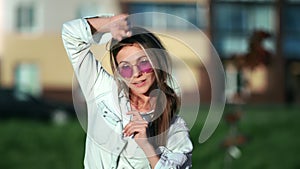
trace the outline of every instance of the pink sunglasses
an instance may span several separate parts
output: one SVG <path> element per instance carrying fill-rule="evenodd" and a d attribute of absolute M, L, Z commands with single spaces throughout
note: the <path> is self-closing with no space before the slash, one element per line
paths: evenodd
<path fill-rule="evenodd" d="M 138 70 L 143 73 L 149 73 L 154 70 L 153 69 L 151 64 L 147 57 L 140 57 L 135 65 L 133 65 L 128 62 L 121 62 L 118 66 L 118 71 L 120 75 L 124 78 L 131 78 L 133 74 L 133 66 L 137 66 Z"/>

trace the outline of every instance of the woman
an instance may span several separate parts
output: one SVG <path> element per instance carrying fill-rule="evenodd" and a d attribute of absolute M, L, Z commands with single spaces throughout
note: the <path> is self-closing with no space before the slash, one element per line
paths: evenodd
<path fill-rule="evenodd" d="M 88 109 L 88 122 L 84 165 L 86 169 L 103 168 L 135 168 L 139 169 L 144 168 L 191 168 L 191 153 L 193 147 L 189 137 L 189 131 L 183 119 L 176 115 L 179 108 L 179 102 L 176 93 L 168 84 L 170 77 L 168 72 L 169 68 L 168 55 L 158 38 L 148 31 L 144 29 L 134 27 L 129 30 L 127 19 L 128 15 L 119 15 L 111 17 L 99 17 L 79 19 L 68 22 L 63 25 L 62 36 L 64 45 L 86 100 Z M 105 39 L 112 37 L 113 39 L 110 45 L 110 54 L 111 66 L 114 73 L 113 76 L 106 72 L 99 62 L 95 58 L 90 50 L 92 44 L 101 44 L 105 43 Z"/>

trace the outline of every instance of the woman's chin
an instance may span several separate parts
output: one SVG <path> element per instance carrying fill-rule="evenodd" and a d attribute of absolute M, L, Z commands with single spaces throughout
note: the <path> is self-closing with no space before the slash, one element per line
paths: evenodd
<path fill-rule="evenodd" d="M 147 93 L 150 87 L 149 86 L 145 86 L 137 87 L 135 85 L 131 87 L 131 91 L 134 92 L 132 93 L 137 95 L 146 94 Z"/>

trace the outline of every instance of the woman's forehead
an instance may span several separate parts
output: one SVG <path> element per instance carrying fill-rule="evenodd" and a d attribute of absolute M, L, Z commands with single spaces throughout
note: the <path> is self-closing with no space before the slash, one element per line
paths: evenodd
<path fill-rule="evenodd" d="M 122 48 L 118 53 L 116 57 L 117 62 L 119 63 L 123 61 L 130 62 L 135 61 L 141 57 L 146 55 L 145 51 L 141 48 L 139 44 L 135 44 L 131 45 L 127 45 L 123 47 Z"/>

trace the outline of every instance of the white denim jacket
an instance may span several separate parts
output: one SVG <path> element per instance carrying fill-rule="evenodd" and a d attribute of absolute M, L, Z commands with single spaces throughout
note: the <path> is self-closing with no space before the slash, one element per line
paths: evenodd
<path fill-rule="evenodd" d="M 88 121 L 84 165 L 85 169 L 111 169 L 122 168 L 129 169 L 134 168 L 138 169 L 151 168 L 145 154 L 132 138 L 123 137 L 122 130 L 125 125 L 129 122 L 129 118 L 126 114 L 130 109 L 130 105 L 128 99 L 123 95 L 118 93 L 117 86 L 114 79 L 101 65 L 94 57 L 90 49 L 92 44 L 102 44 L 106 43 L 108 38 L 111 38 L 111 33 L 91 35 L 91 29 L 85 18 L 67 22 L 63 25 L 62 32 L 62 37 L 65 48 L 71 62 L 87 103 L 88 113 Z M 168 132 L 168 138 L 166 146 L 160 146 L 157 150 L 160 154 L 160 159 L 154 169 L 185 168 L 191 168 L 191 161 L 193 145 L 189 137 L 189 131 L 184 120 L 177 115 L 172 122 Z"/>

